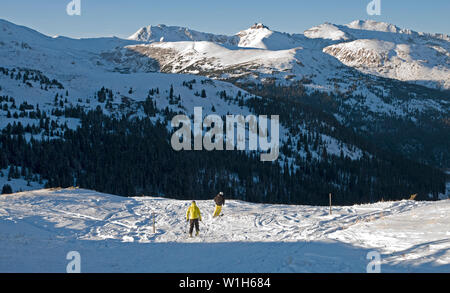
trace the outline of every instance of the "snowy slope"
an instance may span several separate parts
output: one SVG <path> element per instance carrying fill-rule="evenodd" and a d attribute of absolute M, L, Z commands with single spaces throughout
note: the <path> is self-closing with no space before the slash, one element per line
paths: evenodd
<path fill-rule="evenodd" d="M 247 75 L 252 72 L 252 68 L 256 69 L 256 74 L 261 73 L 271 74 L 273 70 L 283 70 L 291 67 L 291 63 L 296 50 L 283 50 L 273 51 L 253 49 L 241 49 L 224 47 L 212 42 L 171 42 L 146 45 L 135 45 L 125 47 L 129 50 L 139 53 L 140 57 L 151 58 L 157 60 L 161 71 L 173 73 L 192 73 L 209 76 L 216 75 L 223 78 L 242 75 Z M 125 59 L 124 64 L 129 63 L 129 59 Z"/>
<path fill-rule="evenodd" d="M 401 32 L 401 29 L 395 25 L 383 22 L 379 22 L 371 20 L 361 21 L 363 20 L 356 20 L 346 25 L 347 27 L 360 30 L 376 31 L 383 32 L 389 32 L 394 33 Z"/>
<path fill-rule="evenodd" d="M 144 27 L 140 29 L 135 33 L 127 39 L 132 40 L 143 42 L 167 42 L 190 41 L 209 41 L 223 44 L 236 45 L 239 39 L 230 37 L 223 35 L 216 35 L 209 33 L 205 33 L 196 31 L 185 27 L 171 26 L 167 26 L 163 24 L 160 24 L 155 26 L 151 26 Z"/>
<path fill-rule="evenodd" d="M 366 73 L 399 80 L 412 82 L 434 88 L 448 89 L 450 84 L 450 52 L 450 37 L 442 34 L 426 34 L 407 29 L 402 29 L 392 24 L 370 20 L 357 20 L 348 24 L 319 27 L 320 35 L 333 40 L 339 39 L 329 36 L 348 36 L 340 38 L 345 41 L 323 48 L 323 51 L 335 57 L 346 65 Z"/>
<path fill-rule="evenodd" d="M 372 113 L 378 113 L 399 116 L 414 115 L 416 110 L 423 112 L 427 110 L 442 112 L 448 111 L 448 104 L 443 100 L 420 100 L 412 98 L 408 101 L 400 100 L 395 105 L 386 103 L 384 99 L 384 95 L 389 95 L 391 89 L 371 75 L 364 75 L 356 72 L 355 68 L 364 63 L 364 72 L 376 74 L 382 77 L 387 74 L 392 77 L 408 80 L 417 78 L 426 72 L 428 77 L 433 77 L 440 82 L 422 80 L 418 83 L 430 85 L 447 84 L 446 77 L 448 70 L 445 66 L 437 65 L 431 68 L 422 67 L 413 62 L 405 62 L 395 56 L 391 60 L 386 59 L 394 49 L 401 53 L 408 49 L 390 42 L 371 40 L 359 40 L 353 42 L 334 45 L 325 48 L 323 53 L 314 46 L 279 50 L 230 47 L 211 42 L 167 42 L 147 44 L 131 45 L 113 51 L 103 55 L 102 63 L 113 64 L 110 68 L 118 68 L 125 71 L 139 72 L 144 71 L 158 71 L 170 73 L 196 74 L 216 79 L 236 81 L 251 81 L 255 82 L 276 80 L 282 84 L 288 84 L 292 81 L 300 80 L 304 82 L 307 90 L 314 90 L 362 95 L 367 98 L 362 100 L 349 99 L 345 100 L 346 104 L 354 103 Z M 349 60 L 345 67 L 338 59 Z M 148 66 L 149 59 L 158 66 Z M 375 88 L 371 85 L 377 83 L 384 85 Z M 349 53 L 345 50 L 341 50 L 339 46 L 350 49 Z"/>
<path fill-rule="evenodd" d="M 238 47 L 255 48 L 270 50 L 284 50 L 302 46 L 300 39 L 296 39 L 295 36 L 285 33 L 270 30 L 268 27 L 260 23 L 256 23 L 248 29 L 239 32 L 235 35 L 240 38 L 239 39 Z"/>
<path fill-rule="evenodd" d="M 74 250 L 81 254 L 81 272 L 366 272 L 368 251 L 378 251 L 381 255 L 381 272 L 450 272 L 450 232 L 449 227 L 450 201 L 428 202 L 405 201 L 346 207 L 334 207 L 333 214 L 329 216 L 327 207 L 275 205 L 265 205 L 229 200 L 224 207 L 224 216 L 216 219 L 211 218 L 214 206 L 212 201 L 197 201 L 204 217 L 200 225 L 201 233 L 197 238 L 189 239 L 186 234 L 187 225 L 184 216 L 190 202 L 150 197 L 124 198 L 80 189 L 53 189 L 0 196 L 0 272 L 65 272 L 67 263 L 66 254 Z M 152 213 L 156 213 L 156 234 L 152 227 Z"/>
<path fill-rule="evenodd" d="M 330 23 L 325 23 L 311 28 L 305 31 L 304 34 L 307 38 L 316 39 L 326 39 L 335 41 L 342 40 L 347 40 L 351 38 L 348 34 L 341 30 L 336 26 Z"/>
<path fill-rule="evenodd" d="M 420 84 L 431 87 L 447 89 L 450 85 L 450 70 L 448 65 L 450 64 L 449 53 L 441 47 L 436 45 L 432 46 L 399 42 L 390 42 L 374 39 L 360 39 L 354 41 L 332 45 L 324 48 L 324 52 L 335 57 L 347 66 L 353 67 L 365 73 L 372 74 L 404 81 L 414 81 Z"/>

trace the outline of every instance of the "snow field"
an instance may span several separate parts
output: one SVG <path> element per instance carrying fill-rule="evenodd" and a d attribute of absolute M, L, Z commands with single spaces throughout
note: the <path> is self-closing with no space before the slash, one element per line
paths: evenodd
<path fill-rule="evenodd" d="M 449 219 L 450 201 L 428 202 L 403 201 L 344 207 L 334 207 L 331 215 L 326 207 L 256 204 L 228 199 L 223 209 L 224 216 L 212 219 L 214 204 L 212 200 L 197 202 L 203 216 L 199 237 L 189 238 L 187 234 L 188 225 L 184 215 L 191 201 L 185 201 L 151 197 L 124 198 L 80 189 L 45 189 L 0 196 L 0 272 L 64 272 L 68 261 L 64 258 L 68 252 L 74 250 L 80 252 L 82 260 L 82 272 L 365 272 L 369 262 L 366 258 L 370 251 L 380 252 L 382 272 L 450 272 L 450 232 Z M 153 212 L 156 216 L 156 233 L 153 233 Z"/>

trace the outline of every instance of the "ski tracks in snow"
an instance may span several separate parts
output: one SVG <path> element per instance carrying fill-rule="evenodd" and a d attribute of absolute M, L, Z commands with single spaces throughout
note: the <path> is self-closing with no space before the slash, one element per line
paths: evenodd
<path fill-rule="evenodd" d="M 164 251 L 179 252 L 184 258 L 189 257 L 182 253 L 187 247 L 206 253 L 213 258 L 217 247 L 231 247 L 238 250 L 238 258 L 231 252 L 224 261 L 232 267 L 238 266 L 243 270 L 262 270 L 270 262 L 276 263 L 276 271 L 321 271 L 328 266 L 339 271 L 353 271 L 365 263 L 365 254 L 369 250 L 378 250 L 382 255 L 384 264 L 404 264 L 413 271 L 417 264 L 432 272 L 436 263 L 445 269 L 450 265 L 450 229 L 448 225 L 450 201 L 432 202 L 400 201 L 341 207 L 333 207 L 331 216 L 328 207 L 258 204 L 228 199 L 222 210 L 223 216 L 213 218 L 214 200 L 197 201 L 203 219 L 200 223 L 200 233 L 198 237 L 189 238 L 186 213 L 191 201 L 185 201 L 151 197 L 124 198 L 80 189 L 50 189 L 0 196 L 0 238 L 8 248 L 38 242 L 43 248 L 58 249 L 75 245 L 91 248 L 93 253 L 102 248 L 124 250 L 133 248 L 152 257 L 160 257 Z M 153 215 L 155 215 L 156 233 L 153 232 Z M 149 246 L 158 250 L 153 253 L 146 250 Z M 4 254 L 2 258 L 7 259 L 10 254 Z M 240 260 L 250 258 L 250 263 Z M 204 262 L 204 268 L 208 267 L 209 262 Z M 352 259 L 352 263 L 346 263 L 346 259 Z M 130 255 L 121 261 L 128 261 Z M 130 271 L 135 265 L 130 263 Z M 271 255 L 274 251 L 279 257 Z M 136 242 L 131 244 L 121 242 Z"/>
<path fill-rule="evenodd" d="M 59 227 L 68 227 L 76 230 L 81 239 L 122 239 L 126 241 L 151 242 L 177 242 L 192 241 L 215 242 L 242 241 L 308 241 L 325 239 L 336 231 L 345 230 L 352 226 L 407 212 L 423 204 L 411 201 L 391 202 L 349 207 L 335 207 L 331 216 L 327 207 L 293 206 L 285 205 L 258 205 L 229 199 L 223 209 L 224 216 L 213 218 L 214 201 L 198 201 L 198 205 L 202 213 L 203 221 L 200 222 L 200 237 L 192 239 L 187 239 L 189 225 L 186 221 L 185 214 L 190 202 L 158 198 L 144 197 L 126 198 L 93 196 L 87 190 L 86 195 L 74 193 L 74 198 L 70 192 L 58 195 L 59 190 L 54 192 L 59 196 L 36 197 L 36 192 L 24 197 L 16 204 L 0 209 L 1 218 L 30 215 L 39 217 Z M 153 214 L 155 213 L 156 233 L 153 233 Z"/>

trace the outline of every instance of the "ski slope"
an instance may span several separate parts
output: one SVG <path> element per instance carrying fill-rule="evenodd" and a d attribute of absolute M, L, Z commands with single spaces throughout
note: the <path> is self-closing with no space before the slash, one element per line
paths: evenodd
<path fill-rule="evenodd" d="M 214 207 L 213 201 L 196 201 L 203 215 L 200 237 L 187 238 L 188 226 L 184 215 L 191 201 L 185 201 L 151 197 L 126 198 L 80 189 L 45 189 L 0 196 L 0 272 L 65 272 L 68 262 L 65 257 L 69 251 L 78 251 L 81 256 L 81 272 L 361 272 L 365 272 L 368 264 L 367 254 L 373 250 L 381 254 L 381 272 L 450 272 L 450 201 L 428 202 L 403 201 L 346 207 L 334 207 L 330 216 L 326 207 L 256 204 L 232 200 L 227 200 L 223 210 L 224 216 L 215 219 L 211 217 Z M 156 234 L 152 227 L 152 212 L 156 215 Z"/>

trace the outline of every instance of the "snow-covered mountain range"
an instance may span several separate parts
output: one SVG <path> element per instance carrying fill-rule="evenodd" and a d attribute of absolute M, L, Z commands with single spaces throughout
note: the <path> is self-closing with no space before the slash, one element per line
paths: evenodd
<path fill-rule="evenodd" d="M 215 35 L 193 31 L 181 27 L 152 26 L 140 29 L 128 39 L 148 43 L 126 48 L 157 60 L 161 65 L 160 71 L 169 72 L 179 72 L 200 74 L 222 78 L 243 77 L 260 79 L 270 77 L 282 80 L 292 80 L 311 79 L 313 83 L 325 87 L 329 85 L 331 80 L 343 74 L 342 63 L 361 72 L 383 77 L 416 83 L 435 88 L 448 89 L 450 85 L 449 36 L 440 34 L 426 34 L 399 28 L 395 25 L 367 20 L 369 21 L 355 21 L 345 25 L 338 25 L 327 23 L 308 29 L 302 34 L 289 34 L 270 30 L 267 26 L 259 23 L 232 36 Z"/>
<path fill-rule="evenodd" d="M 242 85 L 249 83 L 263 84 L 275 81 L 281 85 L 301 84 L 309 92 L 319 91 L 337 94 L 332 114 L 336 121 L 308 119 L 297 117 L 290 119 L 292 125 L 281 124 L 281 145 L 287 148 L 280 154 L 280 162 L 290 168 L 297 168 L 292 158 L 304 159 L 309 156 L 320 161 L 323 154 L 347 157 L 353 161 L 372 153 L 351 139 L 344 128 L 366 132 L 370 126 L 389 117 L 405 119 L 421 126 L 421 115 L 428 115 L 446 123 L 450 107 L 450 103 L 446 97 L 449 84 L 449 36 L 425 34 L 400 29 L 392 25 L 370 21 L 358 21 L 345 25 L 324 24 L 310 29 L 301 34 L 290 34 L 273 31 L 263 24 L 257 24 L 232 36 L 214 35 L 184 28 L 161 25 L 144 27 L 126 39 L 112 38 L 73 39 L 65 37 L 49 37 L 29 28 L 0 19 L 0 94 L 2 101 L 0 112 L 0 128 L 19 122 L 23 125 L 39 125 L 39 120 L 28 117 L 27 111 L 38 109 L 46 113 L 52 122 L 51 133 L 62 133 L 64 128 L 76 129 L 80 121 L 76 118 L 66 117 L 57 112 L 68 106 L 91 110 L 99 108 L 115 118 L 127 113 L 131 117 L 145 117 L 142 106 L 152 89 L 162 90 L 153 96 L 155 107 L 160 111 L 170 110 L 191 115 L 195 106 L 203 106 L 205 114 L 247 114 L 255 112 L 244 102 L 259 98 Z M 111 94 L 107 104 L 99 99 L 98 93 L 105 87 Z M 409 139 L 401 148 L 409 150 L 418 147 L 416 139 Z M 41 139 L 43 134 L 36 131 L 27 138 Z M 432 95 L 425 91 L 426 87 L 409 84 L 416 83 L 431 87 Z M 169 88 L 173 88 L 176 100 L 169 98 Z M 445 149 L 441 148 L 435 157 L 440 159 Z M 411 92 L 408 87 L 398 94 L 398 89 L 412 85 Z M 205 90 L 206 100 L 200 97 L 201 90 Z M 312 137 L 320 139 L 320 143 L 312 143 Z M 310 147 L 301 146 L 306 139 Z M 157 115 L 153 120 L 163 119 Z M 355 116 L 362 119 L 355 122 Z"/>
<path fill-rule="evenodd" d="M 337 91 L 358 94 L 369 96 L 374 94 L 362 81 L 361 73 L 374 77 L 382 77 L 424 85 L 433 88 L 450 89 L 450 70 L 449 35 L 427 34 L 401 29 L 393 25 L 371 21 L 355 21 L 346 25 L 337 25 L 326 23 L 307 30 L 302 34 L 290 34 L 273 31 L 263 24 L 257 24 L 232 36 L 217 35 L 195 31 L 187 28 L 161 25 L 144 27 L 140 29 L 126 40 L 113 38 L 82 39 L 78 40 L 61 37 L 51 38 L 25 27 L 20 27 L 3 20 L 0 23 L 0 49 L 3 53 L 0 61 L 5 65 L 35 65 L 57 68 L 61 64 L 51 64 L 56 61 L 65 61 L 73 65 L 68 68 L 72 70 L 97 68 L 107 71 L 184 73 L 242 82 L 276 80 L 283 83 L 302 81 L 310 90 Z M 56 59 L 48 64 L 42 59 Z M 72 66 L 77 62 L 80 66 Z"/>

